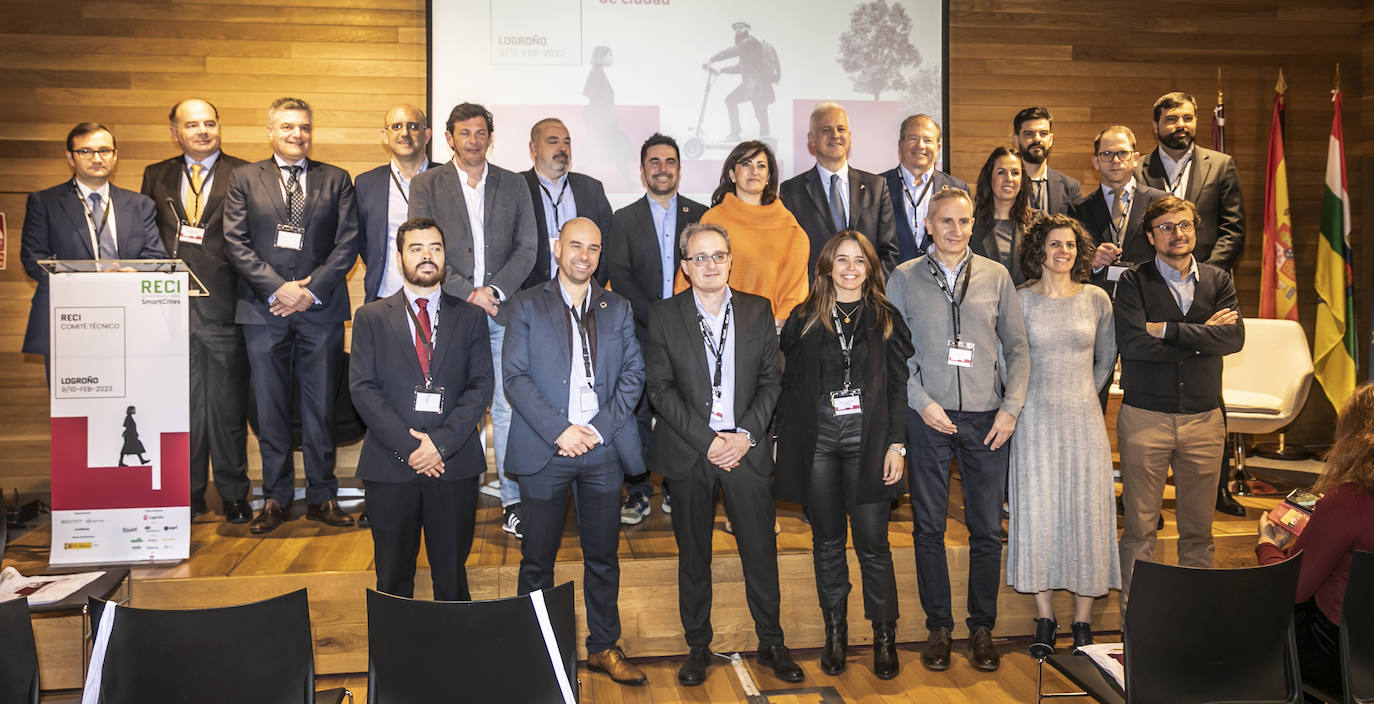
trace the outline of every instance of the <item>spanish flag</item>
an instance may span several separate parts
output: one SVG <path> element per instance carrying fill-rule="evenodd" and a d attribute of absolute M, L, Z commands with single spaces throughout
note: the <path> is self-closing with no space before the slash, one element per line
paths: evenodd
<path fill-rule="evenodd" d="M 1316 328 L 1314 341 L 1315 375 L 1333 406 L 1339 410 L 1356 385 L 1356 326 L 1354 314 L 1352 259 L 1349 240 L 1350 226 L 1350 202 L 1344 155 L 1341 112 L 1342 106 L 1341 92 L 1338 87 L 1333 93 L 1334 115 L 1329 144 L 1319 237 L 1315 289 L 1319 299 L 1316 315 Z"/>
<path fill-rule="evenodd" d="M 1283 140 L 1282 117 L 1286 85 L 1281 71 L 1276 85 L 1267 163 L 1261 282 L 1260 317 L 1285 319 L 1297 321 L 1297 290 Z"/>

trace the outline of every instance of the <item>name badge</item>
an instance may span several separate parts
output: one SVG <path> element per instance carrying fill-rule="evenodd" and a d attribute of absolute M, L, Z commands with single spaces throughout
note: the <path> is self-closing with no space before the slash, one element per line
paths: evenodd
<path fill-rule="evenodd" d="M 1128 270 L 1128 266 L 1117 264 L 1112 264 L 1108 266 L 1107 273 L 1107 280 L 1113 282 L 1118 281 L 1124 272 Z"/>
<path fill-rule="evenodd" d="M 275 243 L 275 247 L 279 248 L 300 251 L 303 246 L 303 240 L 304 230 L 300 228 L 287 225 L 278 225 Z"/>
<path fill-rule="evenodd" d="M 180 226 L 178 238 L 180 242 L 189 244 L 202 245 L 205 234 L 205 228 L 193 226 L 182 222 Z"/>
<path fill-rule="evenodd" d="M 581 411 L 585 413 L 595 413 L 599 408 L 599 403 L 596 393 L 591 389 L 582 389 L 579 396 Z"/>
<path fill-rule="evenodd" d="M 724 422 L 724 405 L 722 395 L 720 389 L 712 389 L 713 400 L 710 415 L 710 424 L 718 424 Z"/>
<path fill-rule="evenodd" d="M 414 411 L 426 413 L 443 413 L 443 387 L 434 387 L 416 386 L 415 391 Z"/>
<path fill-rule="evenodd" d="M 947 361 L 949 365 L 968 368 L 973 366 L 974 344 L 968 342 L 950 341 L 948 344 L 948 359 Z"/>
<path fill-rule="evenodd" d="M 859 414 L 862 412 L 861 405 L 861 389 L 851 389 L 846 391 L 838 391 L 830 393 L 830 399 L 836 416 Z"/>

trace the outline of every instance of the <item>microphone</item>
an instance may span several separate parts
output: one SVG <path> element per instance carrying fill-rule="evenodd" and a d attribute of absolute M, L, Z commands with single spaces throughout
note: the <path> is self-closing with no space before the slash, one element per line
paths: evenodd
<path fill-rule="evenodd" d="M 169 195 L 165 200 L 173 214 L 177 227 L 178 232 L 174 233 L 171 256 L 172 259 L 177 259 L 178 255 L 180 239 L 180 233 L 179 231 L 181 219 L 180 215 L 176 208 L 174 200 Z"/>

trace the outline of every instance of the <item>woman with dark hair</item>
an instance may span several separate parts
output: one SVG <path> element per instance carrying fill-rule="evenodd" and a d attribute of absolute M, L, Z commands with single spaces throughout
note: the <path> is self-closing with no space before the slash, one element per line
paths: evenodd
<path fill-rule="evenodd" d="M 1310 519 L 1299 536 L 1289 544 L 1290 534 L 1265 514 L 1261 515 L 1256 553 L 1260 564 L 1273 564 L 1302 551 L 1303 555 L 1295 602 L 1295 635 L 1302 678 L 1337 694 L 1343 690 L 1339 646 L 1339 625 L 1354 550 L 1374 552 L 1374 383 L 1357 387 L 1340 412 L 1335 429 L 1334 443 L 1325 460 L 1325 469 L 1311 491 L 1324 495 L 1316 504 Z"/>
<path fill-rule="evenodd" d="M 727 229 L 732 247 L 732 264 L 729 285 L 736 290 L 763 296 L 772 303 L 776 324 L 780 326 L 794 307 L 801 303 L 807 294 L 807 274 L 810 243 L 805 232 L 777 197 L 779 178 L 776 161 L 767 145 L 758 141 L 745 141 L 736 146 L 724 162 L 719 184 L 711 199 L 712 207 L 701 218 L 701 222 L 719 224 Z M 687 288 L 686 279 L 679 270 L 675 291 L 680 292 Z"/>
<path fill-rule="evenodd" d="M 831 676 L 844 670 L 847 647 L 847 602 L 850 589 L 846 550 L 846 527 L 850 528 L 860 565 L 865 616 L 874 624 L 874 672 L 881 679 L 891 679 L 899 673 L 894 634 L 898 611 L 895 579 L 888 539 L 890 502 L 904 493 L 907 360 L 914 352 L 906 322 L 884 296 L 884 272 L 870 241 L 857 231 L 843 230 L 830 239 L 818 255 L 816 278 L 805 301 L 791 311 L 779 338 L 785 366 L 775 425 L 778 437 L 774 493 L 778 499 L 808 505 L 813 539 L 815 578 L 827 635 L 820 668 Z"/>
<path fill-rule="evenodd" d="M 1053 591 L 1062 589 L 1074 593 L 1073 647 L 1093 643 L 1090 622 L 1093 600 L 1121 587 L 1110 445 L 1097 393 L 1112 371 L 1117 356 L 1111 300 L 1102 288 L 1087 284 L 1094 247 L 1078 220 L 1059 214 L 1042 217 L 1027 233 L 1018 266 L 1029 283 L 1018 290 L 1030 348 L 1031 367 L 1026 400 L 1012 441 L 1009 476 L 1008 583 L 1018 592 L 1034 594 L 1037 608 L 1036 628 L 1029 652 L 1040 659 L 1053 653 L 1057 626 L 1052 607 Z"/>
<path fill-rule="evenodd" d="M 994 149 L 985 162 L 977 179 L 974 198 L 974 226 L 970 244 L 974 253 L 1000 262 L 1009 270 L 1016 286 L 1027 280 L 1021 270 L 1019 253 L 1024 238 L 1034 221 L 1034 215 L 1029 202 L 1029 189 L 1024 187 L 1022 161 L 1015 151 L 1003 146 Z"/>

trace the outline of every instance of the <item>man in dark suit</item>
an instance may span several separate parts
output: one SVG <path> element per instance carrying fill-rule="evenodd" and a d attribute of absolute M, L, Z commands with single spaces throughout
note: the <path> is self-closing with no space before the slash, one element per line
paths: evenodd
<path fill-rule="evenodd" d="M 630 302 L 634 313 L 636 336 L 642 347 L 647 341 L 647 327 L 652 303 L 672 296 L 674 279 L 681 261 L 678 238 L 685 227 L 698 221 L 708 207 L 679 194 L 680 163 L 678 146 L 674 139 L 655 132 L 641 147 L 641 177 L 647 191 L 646 196 L 615 212 L 604 258 L 611 288 Z M 638 524 L 649 513 L 652 488 L 648 471 L 639 476 L 626 476 L 626 498 L 621 514 L 621 524 Z M 653 417 L 646 394 L 636 408 L 644 457 L 646 461 Z M 663 506 L 670 512 L 669 490 L 665 483 Z"/>
<path fill-rule="evenodd" d="M 1046 107 L 1029 107 L 1018 112 L 1013 121 L 1012 142 L 1023 162 L 1024 178 L 1028 181 L 1031 208 L 1050 214 L 1071 214 L 1072 207 L 1082 198 L 1080 182 L 1050 167 L 1047 162 L 1053 146 L 1053 118 Z"/>
<path fill-rule="evenodd" d="M 432 217 L 446 234 L 447 256 L 444 292 L 478 306 L 487 313 L 492 358 L 499 367 L 505 331 L 504 303 L 519 291 L 534 261 L 537 235 L 535 213 L 524 184 L 518 175 L 486 161 L 494 132 L 493 116 L 484 106 L 465 102 L 453 107 L 446 123 L 445 138 L 455 157 L 448 163 L 415 176 L 410 192 L 410 217 Z M 505 454 L 512 413 L 498 372 L 490 410 L 497 480 L 482 489 L 497 492 L 503 507 L 503 530 L 520 538 L 520 494 L 517 484 L 505 476 Z"/>
<path fill-rule="evenodd" d="M 531 169 L 522 173 L 526 181 L 533 206 L 539 234 L 533 267 L 521 288 L 528 288 L 548 282 L 555 277 L 556 260 L 552 253 L 552 242 L 556 240 L 563 224 L 577 217 L 585 217 L 593 221 L 602 233 L 611 233 L 612 211 L 602 183 L 593 177 L 571 171 L 571 140 L 569 132 L 563 122 L 556 118 L 544 118 L 531 127 L 529 150 L 533 165 Z M 608 278 L 607 270 L 597 269 L 595 281 L 604 286 Z"/>
<path fill-rule="evenodd" d="M 228 523 L 246 523 L 253 517 L 247 498 L 250 483 L 247 474 L 247 413 L 249 374 L 243 333 L 235 322 L 238 281 L 224 251 L 223 208 L 231 173 L 247 161 L 222 153 L 218 110 L 206 100 L 190 99 L 176 103 L 169 114 L 171 136 L 183 153 L 145 168 L 141 191 L 155 202 L 160 239 L 173 258 L 183 259 L 210 295 L 191 298 L 189 353 L 191 405 L 190 410 L 190 497 L 192 517 L 208 512 L 205 498 L 209 468 L 213 463 L 215 484 Z"/>
<path fill-rule="evenodd" d="M 890 196 L 894 204 L 896 237 L 899 250 L 899 263 L 924 255 L 931 242 L 924 225 L 931 195 L 946 187 L 968 191 L 967 182 L 935 169 L 941 150 L 941 128 L 930 115 L 916 114 L 908 117 L 902 122 L 898 144 L 899 165 L 881 174 L 887 181 Z"/>
<path fill-rule="evenodd" d="M 1197 231 L 1203 221 L 1193 203 L 1168 195 L 1154 202 L 1145 214 L 1147 232 L 1157 256 L 1122 274 L 1114 304 L 1117 342 L 1121 352 L 1123 400 L 1117 421 L 1123 489 L 1124 531 L 1120 540 L 1122 609 L 1126 608 L 1132 572 L 1137 560 L 1154 560 L 1154 546 L 1166 476 L 1172 468 L 1175 483 L 1179 565 L 1191 567 L 1212 568 L 1214 547 L 1212 531 L 1213 491 L 1218 482 L 1226 435 L 1224 415 L 1221 407 L 1223 356 L 1240 351 L 1244 344 L 1244 327 L 1230 273 L 1200 261 L 1195 254 Z"/>
<path fill-rule="evenodd" d="M 364 289 L 366 303 L 389 297 L 403 287 L 403 278 L 394 257 L 396 230 L 408 217 L 411 182 L 420 174 L 435 165 L 425 153 L 432 134 L 424 112 L 412 105 L 400 104 L 387 111 L 381 133 L 383 144 L 391 156 L 390 162 L 360 174 L 355 180 L 362 257 L 365 266 Z"/>
<path fill-rule="evenodd" d="M 513 412 L 507 472 L 520 478 L 524 533 L 518 588 L 520 594 L 554 587 L 554 567 L 563 532 L 570 490 L 574 496 L 584 568 L 583 589 L 586 608 L 588 667 L 607 672 L 618 683 L 645 683 L 645 674 L 627 660 L 620 648 L 618 536 L 621 481 L 624 475 L 644 472 L 634 409 L 644 388 L 643 360 L 635 337 L 632 308 L 624 298 L 591 284 L 601 253 L 601 233 L 590 219 L 578 217 L 565 223 L 553 247 L 558 269 L 557 279 L 524 291 L 513 301 L 502 369 Z"/>
<path fill-rule="evenodd" d="M 723 493 L 743 567 L 747 601 L 759 641 L 758 662 L 786 682 L 801 682 L 805 674 L 789 655 L 779 617 L 780 600 L 771 480 L 773 457 L 769 428 L 780 389 L 780 354 L 769 300 L 729 289 L 730 247 L 727 231 L 718 224 L 696 223 L 682 232 L 682 269 L 692 286 L 652 308 L 646 356 L 647 388 L 657 420 L 651 445 L 651 464 L 674 484 L 673 529 L 679 553 L 679 609 L 690 652 L 678 675 L 679 683 L 693 687 L 704 682 L 711 657 L 712 539 L 717 492 Z"/>
<path fill-rule="evenodd" d="M 478 481 L 486 465 L 478 431 L 494 385 L 485 313 L 478 308 L 439 290 L 445 274 L 444 238 L 433 219 L 412 219 L 397 226 L 395 259 L 404 281 L 401 291 L 359 308 L 353 327 L 349 382 L 353 403 L 368 426 L 356 473 L 366 486 L 374 545 L 378 591 L 412 598 L 420 536 L 423 528 L 435 599 L 445 601 L 471 600 L 464 565 L 473 540 Z"/>
<path fill-rule="evenodd" d="M 49 372 L 50 322 L 48 274 L 37 262 L 49 259 L 91 260 L 96 259 L 159 259 L 167 256 L 158 236 L 154 205 L 146 196 L 114 186 L 109 180 L 118 159 L 115 137 L 106 126 L 86 121 L 73 127 L 66 139 L 67 161 L 74 171 L 73 179 L 29 195 L 22 229 L 20 258 L 27 275 L 37 282 L 21 352 L 44 355 L 45 370 Z"/>
<path fill-rule="evenodd" d="M 1153 123 L 1159 144 L 1154 151 L 1142 158 L 1135 174 L 1137 180 L 1195 204 L 1201 221 L 1196 237 L 1196 258 L 1229 272 L 1243 252 L 1246 232 L 1243 201 L 1238 175 L 1233 158 L 1227 154 L 1203 148 L 1194 143 L 1196 131 L 1196 101 L 1190 94 L 1172 91 L 1160 97 L 1153 107 Z"/>
<path fill-rule="evenodd" d="M 224 233 L 229 260 L 240 276 L 236 319 L 244 328 L 256 404 L 265 504 L 249 528 L 257 534 L 273 531 L 284 519 L 294 493 L 291 399 L 292 383 L 299 392 L 308 518 L 334 526 L 353 525 L 353 518 L 339 507 L 334 469 L 334 409 L 342 367 L 344 326 L 351 310 L 346 277 L 358 254 L 357 212 L 353 185 L 345 170 L 307 158 L 312 144 L 312 111 L 304 100 L 280 97 L 268 110 L 268 135 L 274 152 L 271 158 L 238 168 L 231 176 L 224 211 Z"/>
<path fill-rule="evenodd" d="M 821 102 L 812 110 L 807 138 L 808 151 L 817 159 L 814 167 L 783 182 L 779 189 L 779 197 L 806 232 L 811 244 L 808 265 L 813 275 L 817 257 L 827 241 L 838 231 L 852 229 L 862 233 L 872 242 L 885 270 L 889 272 L 899 263 L 900 251 L 897 242 L 892 201 L 885 178 L 852 167 L 846 162 L 852 146 L 847 112 L 836 102 Z"/>
<path fill-rule="evenodd" d="M 1131 266 L 1152 259 L 1155 251 L 1144 229 L 1144 214 L 1150 204 L 1167 194 L 1137 181 L 1133 175 L 1138 156 L 1136 138 L 1128 126 L 1112 125 L 1099 132 L 1094 141 L 1092 164 L 1101 176 L 1101 185 L 1075 206 L 1074 215 L 1084 226 L 1096 247 L 1092 263 L 1092 281 L 1113 295 L 1121 274 Z"/>

